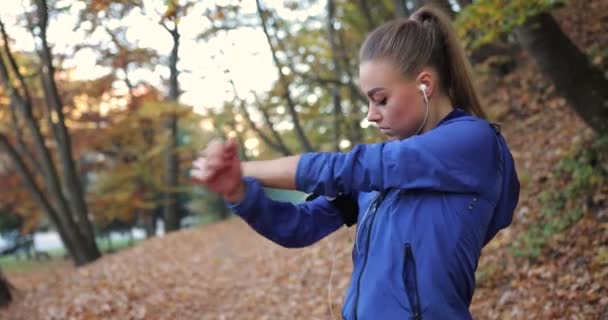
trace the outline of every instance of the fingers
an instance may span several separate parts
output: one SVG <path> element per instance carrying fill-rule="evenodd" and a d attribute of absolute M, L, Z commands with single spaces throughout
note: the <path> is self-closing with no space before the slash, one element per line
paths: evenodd
<path fill-rule="evenodd" d="M 238 146 L 235 138 L 231 137 L 224 146 L 224 156 L 225 160 L 229 161 L 230 160 L 234 157 L 238 155 Z"/>
<path fill-rule="evenodd" d="M 208 162 L 206 158 L 199 158 L 193 162 L 193 166 L 190 172 L 191 177 L 198 182 L 200 182 L 204 183 L 208 181 L 215 173 L 215 172 L 209 170 L 207 165 L 207 161 Z"/>
<path fill-rule="evenodd" d="M 224 158 L 224 150 L 225 148 L 224 143 L 218 140 L 213 140 L 207 147 L 205 151 L 205 157 L 206 159 L 205 166 L 208 171 L 216 171 L 222 168 L 223 164 L 225 163 Z"/>
<path fill-rule="evenodd" d="M 209 143 L 209 144 L 204 151 L 200 153 L 201 157 L 193 161 L 193 167 L 191 171 L 191 177 L 198 182 L 203 183 L 207 183 L 236 161 L 238 163 L 238 146 L 234 138 L 230 138 L 226 143 L 216 139 Z"/>

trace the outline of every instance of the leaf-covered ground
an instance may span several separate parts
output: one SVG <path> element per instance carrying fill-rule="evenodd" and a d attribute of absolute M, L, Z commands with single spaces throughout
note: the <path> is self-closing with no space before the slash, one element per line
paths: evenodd
<path fill-rule="evenodd" d="M 7 277 L 19 288 L 16 302 L 0 314 L 0 319 L 318 319 L 339 318 L 340 308 L 352 268 L 350 258 L 354 229 L 344 229 L 311 247 L 300 249 L 283 249 L 258 236 L 237 218 L 224 222 L 145 241 L 132 248 L 107 256 L 86 267 L 75 269 L 66 262 L 55 262 L 46 269 L 24 273 L 10 272 Z M 561 159 L 592 139 L 591 133 L 542 76 L 530 58 L 523 54 L 517 59 L 518 68 L 504 77 L 487 76 L 482 79 L 488 110 L 503 123 L 503 131 L 513 151 L 522 183 L 521 200 L 512 225 L 485 248 L 478 271 L 478 286 L 472 307 L 475 319 L 608 319 L 608 190 L 600 188 L 591 193 L 592 205 L 580 202 L 583 217 L 570 228 L 550 238 L 547 246 L 536 259 L 516 258 L 509 246 L 541 217 L 540 193 L 560 187 L 560 180 L 551 174 L 553 166 Z M 608 42 L 608 0 L 590 1 L 573 1 L 555 15 L 579 47 L 589 52 L 606 49 Z M 327 294 L 333 257 L 335 256 L 331 295 Z M 594 63 L 607 65 L 600 55 Z"/>

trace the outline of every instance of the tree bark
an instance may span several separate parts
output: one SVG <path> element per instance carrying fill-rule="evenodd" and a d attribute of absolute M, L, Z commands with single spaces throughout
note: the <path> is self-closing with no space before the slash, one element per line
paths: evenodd
<path fill-rule="evenodd" d="M 289 113 L 293 123 L 296 136 L 302 147 L 304 152 L 312 152 L 313 149 L 300 123 L 298 115 L 295 107 L 295 103 L 292 98 L 290 90 L 290 86 L 287 78 L 282 70 L 283 65 L 278 59 L 276 53 L 277 51 L 274 45 L 268 29 L 267 22 L 263 8 L 261 7 L 260 0 L 256 0 L 257 11 L 260 19 L 263 30 L 272 53 L 273 60 L 277 68 L 279 75 L 279 82 L 283 89 L 283 97 L 287 105 L 287 109 Z"/>
<path fill-rule="evenodd" d="M 0 308 L 5 307 L 12 302 L 12 292 L 14 288 L 9 282 L 2 272 L 1 268 L 0 271 Z"/>
<path fill-rule="evenodd" d="M 165 225 L 165 232 L 171 232 L 180 229 L 179 195 L 177 191 L 179 180 L 179 160 L 177 152 L 178 140 L 178 121 L 176 113 L 171 113 L 167 116 L 165 127 L 169 134 L 169 143 L 165 155 L 165 184 L 168 189 L 165 195 L 164 211 Z M 169 100 L 176 105 L 179 99 L 180 91 L 178 78 L 179 72 L 177 65 L 179 58 L 180 35 L 177 23 L 170 29 L 163 24 L 172 36 L 173 41 L 173 45 L 170 57 Z"/>
<path fill-rule="evenodd" d="M 608 134 L 608 82 L 599 69 L 593 67 L 586 55 L 571 42 L 561 29 L 550 13 L 542 13 L 528 19 L 526 23 L 515 30 L 516 34 L 523 47 L 530 52 L 537 62 L 543 72 L 554 84 L 557 92 L 565 98 L 572 107 L 595 132 L 601 135 Z"/>
<path fill-rule="evenodd" d="M 88 210 L 84 195 L 83 189 L 79 179 L 72 153 L 72 147 L 71 138 L 65 124 L 63 109 L 63 104 L 60 98 L 54 77 L 55 73 L 51 51 L 47 41 L 48 11 L 46 0 L 37 0 L 37 10 L 39 22 L 41 46 L 39 50 L 40 57 L 43 64 L 41 77 L 45 94 L 49 103 L 49 109 L 52 109 L 57 117 L 56 123 L 50 118 L 49 125 L 54 128 L 53 132 L 55 133 L 65 186 L 68 196 L 68 204 L 81 233 L 83 233 L 85 243 L 93 260 L 100 256 L 95 240 L 95 236 L 91 221 L 88 216 Z"/>

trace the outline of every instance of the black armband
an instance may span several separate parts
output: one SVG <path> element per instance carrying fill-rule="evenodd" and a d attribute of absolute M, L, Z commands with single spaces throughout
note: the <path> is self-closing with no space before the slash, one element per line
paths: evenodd
<path fill-rule="evenodd" d="M 359 208 L 358 203 L 349 193 L 344 195 L 340 195 L 334 198 L 325 197 L 329 203 L 333 205 L 339 212 L 345 224 L 350 227 L 356 223 L 358 218 Z M 320 196 L 312 193 L 306 199 L 306 201 L 310 201 Z"/>

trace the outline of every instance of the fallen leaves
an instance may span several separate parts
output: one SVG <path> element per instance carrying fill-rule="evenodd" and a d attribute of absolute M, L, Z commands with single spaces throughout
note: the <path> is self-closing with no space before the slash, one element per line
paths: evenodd
<path fill-rule="evenodd" d="M 1 319 L 156 319 L 338 319 L 352 269 L 351 260 L 353 229 L 344 229 L 311 247 L 302 249 L 284 249 L 263 239 L 237 218 L 216 225 L 184 231 L 144 242 L 130 249 L 104 257 L 95 263 L 76 270 L 65 262 L 56 263 L 49 269 L 26 274 L 12 273 L 6 275 L 19 290 L 15 304 L 0 313 Z M 604 192 L 593 195 L 593 201 L 602 204 L 562 233 L 552 237 L 537 262 L 518 260 L 506 250 L 512 240 L 536 221 L 541 213 L 539 196 L 548 184 L 553 166 L 576 145 L 594 138 L 590 132 L 524 54 L 516 71 L 502 78 L 489 81 L 494 86 L 485 90 L 490 113 L 496 116 L 512 149 L 522 184 L 521 198 L 512 226 L 502 232 L 484 249 L 477 274 L 478 286 L 471 309 L 476 319 L 608 319 L 608 208 Z M 588 24 L 579 20 L 582 13 L 587 21 L 600 21 L 608 10 L 608 0 L 574 1 L 556 15 L 563 26 L 576 34 L 577 45 L 594 48 L 599 42 L 587 31 L 577 29 Z M 332 282 L 332 295 L 327 296 L 333 255 L 335 264 Z M 608 32 L 594 31 L 594 35 L 605 38 Z"/>
<path fill-rule="evenodd" d="M 335 245 L 336 258 L 331 301 L 335 316 L 339 317 L 342 298 L 347 286 L 351 267 L 350 263 L 351 231 L 344 230 L 307 249 L 284 249 L 261 238 L 240 220 L 234 219 L 223 223 L 198 229 L 184 231 L 144 242 L 135 247 L 113 255 L 107 256 L 92 264 L 76 270 L 66 266 L 38 284 L 22 289 L 16 302 L 3 314 L 11 319 L 256 319 L 327 319 L 330 314 L 327 290 L 332 260 L 331 243 Z"/>

